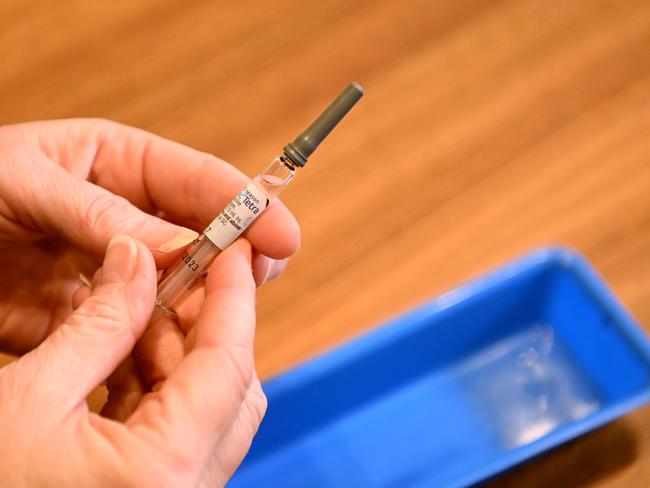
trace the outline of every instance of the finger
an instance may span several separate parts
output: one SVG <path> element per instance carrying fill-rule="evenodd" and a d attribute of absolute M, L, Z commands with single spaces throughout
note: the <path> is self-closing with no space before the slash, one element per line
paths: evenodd
<path fill-rule="evenodd" d="M 201 279 L 193 286 L 189 293 L 185 295 L 175 309 L 177 316 L 176 321 L 181 331 L 186 335 L 194 325 L 198 319 L 200 311 L 205 299 L 205 282 Z"/>
<path fill-rule="evenodd" d="M 84 286 L 80 286 L 73 294 L 72 299 L 72 303 L 73 311 L 80 307 L 83 302 L 90 296 L 92 291 L 90 287 Z"/>
<path fill-rule="evenodd" d="M 151 313 L 155 296 L 155 267 L 150 253 L 145 246 L 122 234 L 112 239 L 105 257 L 101 281 L 91 294 L 72 315 L 31 354 L 20 360 L 25 368 L 34 372 L 32 384 L 36 393 L 45 404 L 61 407 L 56 411 L 66 413 L 83 403 L 89 392 L 110 374 L 131 350 L 137 338 L 142 334 Z"/>
<path fill-rule="evenodd" d="M 29 123 L 12 126 L 11 130 L 22 138 L 40 146 L 54 159 L 76 175 L 86 177 L 92 174 L 93 181 L 112 192 L 124 197 L 146 211 L 162 211 L 176 221 L 196 221 L 203 227 L 213 220 L 225 206 L 250 180 L 233 166 L 215 157 L 138 129 L 102 120 L 78 119 Z M 261 216 L 251 226 L 246 234 L 255 248 L 264 254 L 276 259 L 283 259 L 295 253 L 300 243 L 299 227 L 294 217 L 279 200 L 274 200 Z M 86 158 L 78 158 L 84 151 L 92 155 Z M 96 148 L 94 152 L 88 150 L 89 146 Z"/>
<path fill-rule="evenodd" d="M 286 268 L 288 263 L 288 259 L 281 260 L 275 260 L 271 263 L 271 267 L 265 281 L 270 281 L 278 277 Z"/>
<path fill-rule="evenodd" d="M 185 336 L 179 328 L 176 321 L 158 312 L 154 312 L 150 324 L 136 345 L 133 351 L 135 362 L 145 382 L 150 389 L 156 389 L 178 366 L 185 356 Z"/>
<path fill-rule="evenodd" d="M 172 319 L 162 314 L 154 312 L 150 325 L 136 345 L 134 352 L 135 361 L 146 383 L 151 389 L 155 389 L 178 367 L 185 355 L 187 347 L 185 334 L 191 329 L 198 317 L 200 308 L 204 300 L 204 281 L 200 278 L 189 292 L 184 295 L 175 307 L 176 319 Z"/>
<path fill-rule="evenodd" d="M 267 257 L 260 253 L 253 253 L 252 267 L 253 275 L 255 282 L 258 287 L 267 282 L 279 276 L 286 267 L 288 262 L 288 259 L 275 260 Z"/>
<path fill-rule="evenodd" d="M 254 280 L 257 286 L 261 286 L 266 280 L 268 275 L 271 270 L 272 264 L 272 259 L 262 254 L 257 252 L 258 253 L 253 253 L 252 262 L 252 271 Z"/>
<path fill-rule="evenodd" d="M 148 327 L 136 344 L 129 363 L 137 374 L 135 379 L 127 377 L 128 382 L 123 386 L 119 386 L 125 375 L 118 375 L 114 383 L 121 390 L 127 390 L 128 395 L 134 394 L 129 388 L 139 386 L 140 382 L 148 389 L 155 388 L 175 369 L 183 358 L 185 353 L 185 337 L 176 322 L 160 314 L 153 314 Z M 98 268 L 90 281 L 90 288 L 84 285 L 78 289 L 73 296 L 73 308 L 78 307 L 90 294 L 92 289 L 100 281 L 102 268 Z M 185 297 L 180 304 L 179 320 L 182 316 L 189 330 L 190 326 L 187 321 L 192 320 L 192 326 L 198 315 L 198 311 L 194 312 L 191 319 L 188 315 L 191 309 L 183 305 L 189 297 Z M 120 405 L 124 402 L 122 392 L 113 393 L 114 401 L 107 408 L 108 415 L 113 415 L 113 404 Z"/>
<path fill-rule="evenodd" d="M 190 443 L 207 451 L 215 438 L 224 434 L 235 419 L 241 404 L 254 378 L 253 345 L 255 322 L 255 286 L 251 271 L 251 249 L 246 240 L 240 239 L 217 258 L 211 267 L 206 284 L 206 298 L 198 321 L 193 331 L 195 336 L 194 347 L 163 385 L 161 389 L 136 411 L 127 423 L 133 427 L 151 425 L 152 418 L 158 419 L 154 429 L 169 442 L 175 442 L 179 445 Z"/>
<path fill-rule="evenodd" d="M 211 348 L 216 347 L 231 348 L 233 352 L 248 353 L 252 355 L 252 351 L 255 327 L 255 288 L 251 268 L 251 251 L 250 244 L 244 239 L 239 239 L 233 249 L 229 248 L 215 260 L 216 265 L 210 270 L 206 279 L 205 302 L 196 325 L 197 334 L 195 348 Z"/>
<path fill-rule="evenodd" d="M 0 192 L 3 185 L 11 185 L 1 193 L 6 196 L 5 203 L 16 215 L 18 220 L 28 226 L 32 225 L 44 232 L 60 235 L 79 248 L 97 255 L 102 255 L 112 236 L 122 233 L 135 237 L 153 250 L 161 265 L 169 265 L 182 252 L 182 248 L 197 237 L 196 232 L 170 223 L 142 211 L 125 199 L 87 181 L 75 177 L 53 162 L 39 151 L 25 144 L 13 144 L 6 150 L 7 162 L 0 166 Z M 30 184 L 20 184 L 18 192 L 12 184 L 16 175 L 23 174 Z"/>
<path fill-rule="evenodd" d="M 141 376 L 136 366 L 132 356 L 128 356 L 108 378 L 106 384 L 108 395 L 107 401 L 101 411 L 101 415 L 108 418 L 122 422 L 126 420 L 136 408 L 142 398 L 148 391 L 147 385 Z"/>
<path fill-rule="evenodd" d="M 76 290 L 72 297 L 72 306 L 75 311 L 91 293 L 93 289 L 97 286 L 101 278 L 101 274 L 102 268 L 100 267 L 93 272 L 92 278 L 89 278 L 81 272 L 79 275 L 80 280 L 83 285 Z"/>
<path fill-rule="evenodd" d="M 93 274 L 90 285 L 91 289 L 95 287 L 99 282 L 101 278 L 101 275 L 102 269 L 100 266 Z"/>

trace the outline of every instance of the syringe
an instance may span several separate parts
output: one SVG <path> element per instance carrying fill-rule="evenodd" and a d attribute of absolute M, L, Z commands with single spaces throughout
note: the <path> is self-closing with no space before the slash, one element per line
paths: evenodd
<path fill-rule="evenodd" d="M 268 206 L 271 200 L 281 193 L 293 178 L 297 168 L 304 167 L 309 157 L 323 140 L 364 94 L 362 87 L 356 83 L 351 83 L 311 125 L 292 142 L 284 147 L 283 154 L 275 157 L 265 171 L 259 174 L 241 190 L 204 231 L 183 256 L 178 264 L 163 278 L 158 287 L 156 306 L 161 312 L 170 317 L 176 317 L 173 307 L 207 270 L 211 263 L 222 251 L 239 237 L 245 230 Z"/>

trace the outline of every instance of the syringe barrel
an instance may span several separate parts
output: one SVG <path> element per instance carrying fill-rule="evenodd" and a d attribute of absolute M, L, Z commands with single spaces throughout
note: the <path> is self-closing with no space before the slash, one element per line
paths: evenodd
<path fill-rule="evenodd" d="M 215 246 L 203 233 L 191 246 L 186 253 L 182 256 L 180 261 L 170 273 L 164 276 L 158 287 L 156 302 L 157 308 L 170 317 L 175 317 L 175 313 L 171 307 L 186 293 L 209 267 L 215 258 L 221 253 L 221 249 Z"/>
<path fill-rule="evenodd" d="M 229 245 L 267 208 L 271 201 L 288 185 L 295 175 L 295 166 L 286 156 L 282 155 L 273 159 L 264 172 L 259 174 L 245 187 L 241 190 L 182 257 L 180 261 L 169 273 L 165 274 L 158 287 L 156 307 L 167 316 L 175 317 L 174 306 L 183 297 L 202 275 L 206 273 L 213 260 Z"/>

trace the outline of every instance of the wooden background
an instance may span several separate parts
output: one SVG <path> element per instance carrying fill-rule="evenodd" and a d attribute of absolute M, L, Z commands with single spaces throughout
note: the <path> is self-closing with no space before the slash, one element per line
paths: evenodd
<path fill-rule="evenodd" d="M 110 2 L 6 0 L 0 6 L 0 123 L 82 116 L 104 117 L 141 127 L 216 154 L 253 175 L 347 83 L 357 79 L 367 90 L 367 96 L 334 134 L 283 198 L 302 224 L 303 246 L 282 278 L 260 290 L 257 358 L 260 375 L 268 377 L 372 328 L 377 323 L 542 243 L 564 243 L 581 251 L 595 264 L 622 300 L 646 327 L 650 326 L 650 2 L 640 1 L 447 0 L 443 1 L 293 1 L 247 2 L 120 0 Z M 491 487 L 573 486 L 638 487 L 650 485 L 650 409 L 645 409 L 534 461 L 491 483 Z"/>

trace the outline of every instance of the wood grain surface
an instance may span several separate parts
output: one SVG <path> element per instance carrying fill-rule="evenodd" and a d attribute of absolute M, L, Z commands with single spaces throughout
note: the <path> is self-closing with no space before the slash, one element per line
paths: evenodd
<path fill-rule="evenodd" d="M 350 81 L 357 80 L 368 90 L 362 102 L 340 126 L 283 198 L 302 224 L 302 247 L 282 278 L 260 289 L 256 352 L 259 374 L 266 378 L 373 328 L 377 323 L 545 242 L 567 244 L 586 254 L 641 323 L 650 328 L 650 3 L 646 0 L 560 2 L 527 0 L 355 1 L 346 0 L 250 2 L 119 0 L 113 2 L 6 0 L 0 6 L 0 123 L 83 116 L 105 117 L 138 126 L 223 157 L 252 176 Z M 650 487 L 650 409 L 644 408 L 607 427 L 545 455 L 489 483 L 495 487 L 595 486 L 604 487 Z"/>

